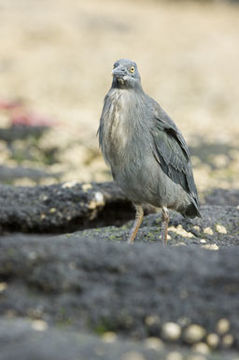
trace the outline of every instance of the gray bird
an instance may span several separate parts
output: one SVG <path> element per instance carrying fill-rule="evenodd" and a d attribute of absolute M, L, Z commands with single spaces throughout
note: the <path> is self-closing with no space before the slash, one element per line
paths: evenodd
<path fill-rule="evenodd" d="M 143 204 L 149 204 L 162 209 L 162 240 L 166 245 L 169 216 L 168 209 L 173 209 L 187 217 L 200 217 L 198 195 L 192 172 L 189 150 L 185 141 L 180 131 L 172 120 L 155 100 L 148 96 L 143 90 L 139 73 L 135 62 L 127 59 L 120 59 L 113 65 L 113 80 L 111 88 L 105 97 L 98 133 L 99 137 L 99 142 L 105 161 L 110 165 L 113 178 L 129 199 L 134 203 L 136 210 L 136 218 L 128 240 L 132 244 L 142 222 L 144 213 Z"/>

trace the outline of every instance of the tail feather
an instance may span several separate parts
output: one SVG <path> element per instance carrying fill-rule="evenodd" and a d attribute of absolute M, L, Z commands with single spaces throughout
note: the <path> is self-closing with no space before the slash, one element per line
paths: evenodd
<path fill-rule="evenodd" d="M 200 217 L 200 218 L 202 217 L 200 212 L 199 209 L 198 204 L 194 201 L 192 201 L 192 202 L 186 209 L 184 213 L 184 216 L 192 218 L 196 217 Z"/>

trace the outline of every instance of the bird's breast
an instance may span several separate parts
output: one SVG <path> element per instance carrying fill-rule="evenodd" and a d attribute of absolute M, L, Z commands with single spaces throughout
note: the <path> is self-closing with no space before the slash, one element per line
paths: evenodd
<path fill-rule="evenodd" d="M 117 90 L 111 94 L 108 100 L 108 104 L 106 108 L 105 114 L 103 114 L 104 129 L 103 140 L 104 144 L 102 149 L 106 159 L 110 164 L 112 166 L 116 165 L 122 162 L 127 153 L 128 146 L 132 138 L 133 128 L 133 123 L 130 117 L 130 96 L 124 93 L 125 90 Z"/>

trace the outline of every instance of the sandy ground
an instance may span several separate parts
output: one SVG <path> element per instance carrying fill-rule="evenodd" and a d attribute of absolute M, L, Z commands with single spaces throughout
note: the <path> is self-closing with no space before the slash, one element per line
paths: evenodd
<path fill-rule="evenodd" d="M 57 123 L 50 132 L 41 139 L 42 149 L 52 146 L 59 147 L 58 163 L 51 164 L 50 171 L 64 171 L 63 180 L 98 181 L 109 179 L 110 175 L 98 150 L 96 134 L 104 96 L 111 84 L 111 71 L 113 62 L 118 58 L 125 57 L 133 59 L 138 63 L 145 91 L 158 100 L 179 126 L 192 150 L 196 181 L 201 192 L 211 187 L 238 187 L 239 155 L 238 148 L 239 126 L 238 118 L 239 108 L 239 6 L 219 3 L 201 5 L 196 3 L 170 2 L 92 0 L 88 1 L 64 0 L 14 0 L 8 1 L 0 0 L 0 99 L 12 99 L 19 97 L 25 100 L 29 107 L 54 119 Z M 14 159 L 10 159 L 7 148 L 0 141 L 0 162 L 14 165 Z M 7 126 L 7 117 L 1 112 L 0 117 L 0 127 Z M 25 160 L 21 165 L 30 166 L 40 166 Z"/>

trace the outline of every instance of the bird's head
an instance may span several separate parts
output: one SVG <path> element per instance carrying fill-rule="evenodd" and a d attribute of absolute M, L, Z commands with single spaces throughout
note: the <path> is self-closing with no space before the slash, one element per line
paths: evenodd
<path fill-rule="evenodd" d="M 127 89 L 134 88 L 141 88 L 141 81 L 139 73 L 137 67 L 136 63 L 130 60 L 126 59 L 120 59 L 115 62 L 113 66 L 112 74 L 113 76 L 113 80 L 112 87 L 117 88 L 123 88 Z"/>

